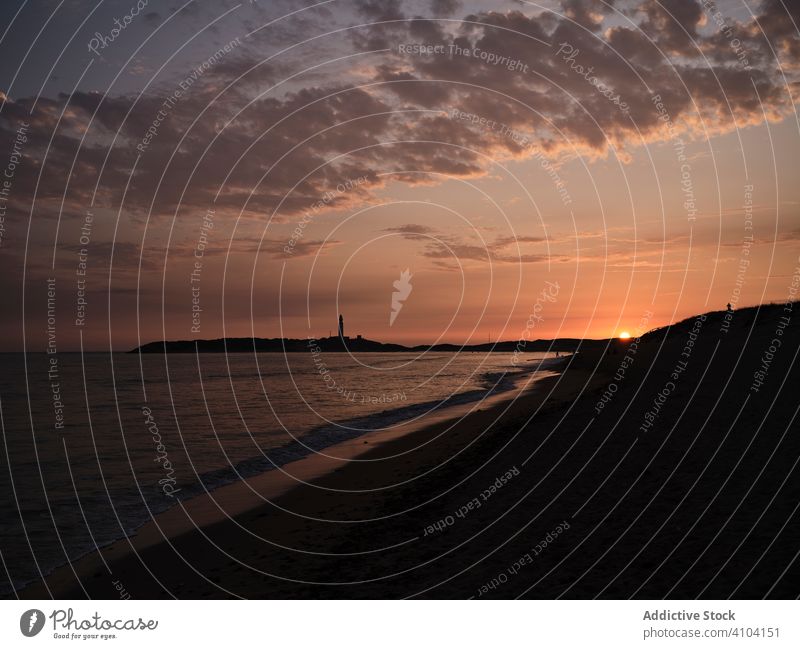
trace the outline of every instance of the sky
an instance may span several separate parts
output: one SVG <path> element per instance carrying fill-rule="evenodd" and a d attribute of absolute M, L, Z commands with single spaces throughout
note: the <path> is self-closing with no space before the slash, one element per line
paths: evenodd
<path fill-rule="evenodd" d="M 233 337 L 323 337 L 335 332 L 340 312 L 348 335 L 411 344 L 566 337 L 601 338 L 644 331 L 705 311 L 787 300 L 800 253 L 800 123 L 796 110 L 800 64 L 800 7 L 781 0 L 510 1 L 402 0 L 207 2 L 42 1 L 1 3 L 0 37 L 0 291 L 4 298 L 0 351 L 126 350 L 152 340 Z"/>

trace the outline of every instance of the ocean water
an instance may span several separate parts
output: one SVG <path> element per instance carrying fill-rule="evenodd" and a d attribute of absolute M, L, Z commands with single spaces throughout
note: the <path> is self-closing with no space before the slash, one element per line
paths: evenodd
<path fill-rule="evenodd" d="M 523 353 L 514 364 L 511 353 L 403 353 L 375 354 L 313 353 L 304 354 L 57 354 L 0 354 L 0 407 L 2 440 L 0 471 L 0 592 L 7 597 L 17 588 L 90 551 L 124 537 L 177 501 L 282 465 L 347 439 L 414 420 L 424 421 L 431 413 L 514 388 L 537 372 L 546 372 L 554 353 Z"/>

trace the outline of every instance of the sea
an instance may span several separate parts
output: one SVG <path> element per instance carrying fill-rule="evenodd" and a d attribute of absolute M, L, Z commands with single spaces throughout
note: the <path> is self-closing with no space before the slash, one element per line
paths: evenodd
<path fill-rule="evenodd" d="M 180 501 L 280 466 L 354 437 L 441 415 L 454 406 L 475 403 L 518 388 L 537 378 L 553 374 L 554 353 L 423 352 L 349 354 L 316 352 L 310 347 L 308 353 L 210 354 L 154 354 L 116 353 L 0 354 L 0 595 L 11 598 L 16 590 L 80 556 L 131 535 L 149 519 Z"/>

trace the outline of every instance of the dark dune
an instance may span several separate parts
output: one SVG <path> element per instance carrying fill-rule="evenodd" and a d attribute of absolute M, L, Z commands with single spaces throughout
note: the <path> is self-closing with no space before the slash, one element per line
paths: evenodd
<path fill-rule="evenodd" d="M 359 337 L 342 339 L 332 336 L 313 340 L 313 344 L 325 352 L 349 352 L 366 353 L 417 352 L 429 351 L 442 352 L 523 352 L 552 351 L 571 352 L 577 349 L 600 348 L 606 341 L 591 340 L 567 339 L 525 341 L 523 345 L 518 341 L 503 341 L 470 345 L 443 344 L 407 346 L 395 343 L 384 343 Z M 225 338 L 206 340 L 154 341 L 130 350 L 130 353 L 248 353 L 259 352 L 288 353 L 307 352 L 309 347 L 309 339 L 275 338 Z"/>

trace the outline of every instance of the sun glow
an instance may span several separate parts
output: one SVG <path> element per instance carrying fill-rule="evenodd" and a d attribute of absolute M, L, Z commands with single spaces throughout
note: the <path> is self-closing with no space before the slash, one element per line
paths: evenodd
<path fill-rule="evenodd" d="M 624 332 L 621 332 L 619 337 L 621 340 L 625 340 L 630 339 L 631 335 L 626 331 L 622 331 Z"/>

